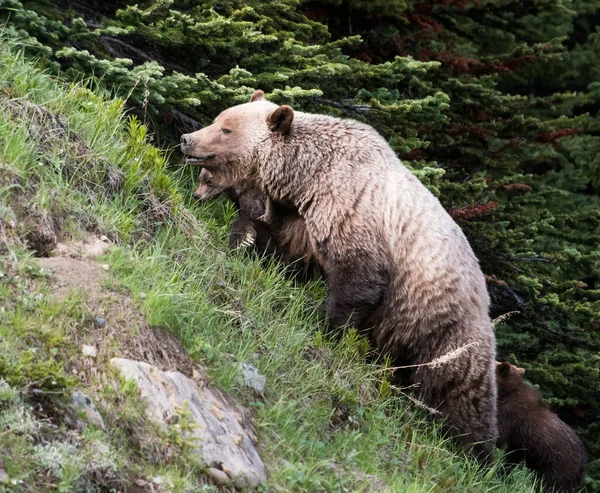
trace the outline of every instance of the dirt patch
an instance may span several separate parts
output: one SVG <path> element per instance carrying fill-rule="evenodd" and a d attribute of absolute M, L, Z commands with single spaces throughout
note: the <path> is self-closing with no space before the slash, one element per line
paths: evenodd
<path fill-rule="evenodd" d="M 42 258 L 38 260 L 38 264 L 45 269 L 52 271 L 53 275 L 51 284 L 53 297 L 58 300 L 63 300 L 73 293 L 80 293 L 84 295 L 85 302 L 95 304 L 99 301 L 102 296 L 102 289 L 101 284 L 106 282 L 107 278 L 107 273 L 102 271 L 101 266 L 97 262 L 86 260 L 81 260 L 68 257 L 54 257 Z"/>
<path fill-rule="evenodd" d="M 110 240 L 104 235 L 99 237 L 91 235 L 82 240 L 78 240 L 67 243 L 58 243 L 54 254 L 61 257 L 70 257 L 84 259 L 93 259 L 105 253 L 111 246 Z"/>
<path fill-rule="evenodd" d="M 95 361 L 83 354 L 81 359 L 73 362 L 74 370 L 82 377 L 90 371 L 95 374 L 96 362 L 107 361 L 115 357 L 125 357 L 149 363 L 164 371 L 177 370 L 189 377 L 204 371 L 193 363 L 177 339 L 170 333 L 148 325 L 144 317 L 129 295 L 117 289 L 109 283 L 108 266 L 92 259 L 108 250 L 110 244 L 106 238 L 89 237 L 84 240 L 68 244 L 59 244 L 53 253 L 57 256 L 37 259 L 38 265 L 53 272 L 50 282 L 51 292 L 55 299 L 64 301 L 68 298 L 81 299 L 82 308 L 92 319 L 87 325 L 93 328 L 86 333 L 77 334 L 77 344 L 94 348 L 96 354 Z"/>

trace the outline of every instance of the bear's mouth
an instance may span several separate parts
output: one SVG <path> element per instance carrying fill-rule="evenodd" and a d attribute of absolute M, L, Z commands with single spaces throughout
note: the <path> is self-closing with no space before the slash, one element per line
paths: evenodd
<path fill-rule="evenodd" d="M 186 163 L 188 164 L 195 165 L 199 165 L 202 163 L 215 157 L 215 153 L 209 153 L 197 156 L 186 155 Z"/>

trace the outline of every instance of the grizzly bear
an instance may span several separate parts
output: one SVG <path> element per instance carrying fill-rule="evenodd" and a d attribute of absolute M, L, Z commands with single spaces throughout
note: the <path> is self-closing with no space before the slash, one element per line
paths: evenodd
<path fill-rule="evenodd" d="M 226 195 L 235 203 L 239 210 L 239 216 L 230 228 L 229 245 L 233 250 L 239 246 L 251 247 L 259 254 L 273 255 L 281 262 L 288 267 L 288 272 L 292 273 L 297 279 L 305 280 L 314 279 L 320 274 L 320 270 L 317 256 L 312 249 L 303 219 L 294 210 L 276 205 L 269 212 L 268 224 L 263 219 L 267 220 L 266 196 L 253 190 L 243 191 L 230 187 L 220 186 L 214 181 L 213 174 L 204 167 L 200 174 L 200 183 L 193 196 L 203 201 L 212 200 L 222 195 Z"/>
<path fill-rule="evenodd" d="M 498 444 L 507 448 L 507 461 L 514 463 L 524 460 L 529 468 L 533 469 L 541 478 L 545 491 L 571 492 L 582 487 L 585 476 L 586 459 L 584 449 L 581 442 L 574 431 L 554 414 L 543 400 L 541 393 L 526 383 L 523 378 L 525 370 L 516 367 L 507 362 L 501 362 L 497 367 L 498 403 L 498 427 L 499 433 Z"/>
<path fill-rule="evenodd" d="M 385 139 L 370 126 L 356 121 L 315 114 L 296 112 L 289 106 L 279 106 L 264 99 L 262 91 L 255 91 L 250 102 L 229 108 L 218 115 L 211 125 L 181 138 L 181 148 L 190 163 L 199 164 L 218 176 L 221 183 L 263 191 L 271 202 L 292 208 L 303 219 L 313 251 L 318 255 L 327 283 L 327 317 L 334 328 L 349 324 L 366 333 L 373 345 L 399 365 L 416 365 L 410 376 L 410 383 L 418 387 L 419 399 L 443 416 L 449 432 L 461 443 L 472 445 L 478 456 L 491 461 L 497 433 L 495 362 L 495 339 L 488 313 L 489 301 L 484 278 L 477 259 L 462 231 L 431 192 L 402 164 Z"/>

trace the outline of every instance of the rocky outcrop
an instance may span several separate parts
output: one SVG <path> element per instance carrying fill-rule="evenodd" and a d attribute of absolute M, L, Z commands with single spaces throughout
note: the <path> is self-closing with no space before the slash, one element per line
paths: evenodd
<path fill-rule="evenodd" d="M 166 429 L 180 410 L 185 408 L 193 424 L 191 434 L 188 439 L 194 443 L 199 461 L 215 481 L 221 484 L 229 483 L 239 487 L 254 487 L 266 480 L 265 466 L 255 447 L 256 438 L 242 408 L 229 400 L 218 390 L 208 384 L 203 376 L 198 371 L 194 372 L 193 378 L 189 378 L 179 371 L 165 371 L 144 362 L 121 358 L 112 358 L 111 363 L 126 379 L 134 379 L 147 406 L 146 410 L 148 417 Z"/>

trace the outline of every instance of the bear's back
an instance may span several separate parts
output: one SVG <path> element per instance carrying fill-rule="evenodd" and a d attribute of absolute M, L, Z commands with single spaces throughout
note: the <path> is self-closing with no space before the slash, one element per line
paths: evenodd
<path fill-rule="evenodd" d="M 340 259 L 354 250 L 356 258 L 384 259 L 390 275 L 389 286 L 374 317 L 384 332 L 403 325 L 416 339 L 443 326 L 461 326 L 460 343 L 473 340 L 471 334 L 484 332 L 490 338 L 491 328 L 488 312 L 489 301 L 484 279 L 477 260 L 463 232 L 444 209 L 439 201 L 400 161 L 385 139 L 371 127 L 359 122 L 332 117 L 295 112 L 293 128 L 290 135 L 271 143 L 266 164 L 260 169 L 267 193 L 277 200 L 284 198 L 291 201 L 305 219 L 314 250 L 323 253 L 324 261 Z M 487 345 L 492 342 L 479 341 Z"/>

